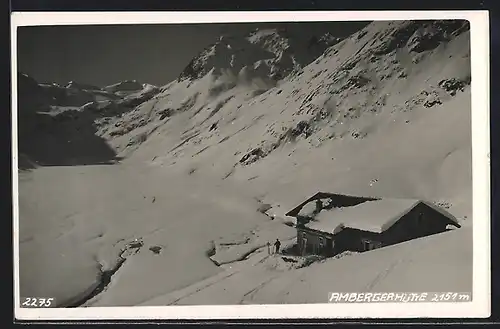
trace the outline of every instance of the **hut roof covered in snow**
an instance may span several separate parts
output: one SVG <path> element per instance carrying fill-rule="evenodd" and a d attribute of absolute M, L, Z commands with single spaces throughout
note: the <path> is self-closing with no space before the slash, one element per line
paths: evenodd
<path fill-rule="evenodd" d="M 378 200 L 368 201 L 349 207 L 344 207 L 321 210 L 306 226 L 307 228 L 328 233 L 334 234 L 345 228 L 350 228 L 377 233 L 381 233 L 389 228 L 421 202 L 422 203 L 439 212 L 450 220 L 450 224 L 460 226 L 456 218 L 447 212 L 427 202 L 413 199 L 398 199 L 388 198 Z"/>
<path fill-rule="evenodd" d="M 333 207 L 342 207 L 351 206 L 355 204 L 367 201 L 379 200 L 381 198 L 367 197 L 363 197 L 336 193 L 318 192 L 285 214 L 287 216 L 295 217 L 301 215 L 301 213 L 310 211 L 311 210 L 306 208 L 314 208 L 314 205 L 310 205 L 315 201 L 320 200 L 320 201 L 327 200 L 329 204 Z"/>

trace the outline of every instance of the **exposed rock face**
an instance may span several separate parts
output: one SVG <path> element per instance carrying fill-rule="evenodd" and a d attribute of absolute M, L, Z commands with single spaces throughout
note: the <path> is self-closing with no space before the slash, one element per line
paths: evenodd
<path fill-rule="evenodd" d="M 46 164 L 75 164 L 113 161 L 117 154 L 106 142 L 102 137 L 123 113 L 131 112 L 138 106 L 154 97 L 160 91 L 156 86 L 127 81 L 114 85 L 106 91 L 94 86 L 71 82 L 64 87 L 54 84 L 40 84 L 26 74 L 19 73 L 18 77 L 19 121 L 19 152 L 27 159 L 33 163 Z M 110 131 L 108 136 L 121 136 L 146 123 L 146 119 L 141 119 L 136 123 L 120 127 L 118 131 Z M 130 139 L 129 145 L 133 146 L 146 140 L 148 134 L 141 134 Z M 120 95 L 119 92 L 127 90 L 126 94 Z"/>
<path fill-rule="evenodd" d="M 181 74 L 179 80 L 189 79 L 191 80 L 198 79 L 211 72 L 217 76 L 229 72 L 235 75 L 241 74 L 246 75 L 256 75 L 274 80 L 281 80 L 293 71 L 300 70 L 318 57 L 331 45 L 338 43 L 341 39 L 326 32 L 322 35 L 306 37 L 299 35 L 292 35 L 283 30 L 271 29 L 267 30 L 256 30 L 245 38 L 221 37 L 218 42 L 206 49 L 191 61 Z"/>

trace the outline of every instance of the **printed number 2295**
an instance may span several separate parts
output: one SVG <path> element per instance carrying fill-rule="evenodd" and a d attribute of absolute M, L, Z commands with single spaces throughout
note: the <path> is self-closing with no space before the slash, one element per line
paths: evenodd
<path fill-rule="evenodd" d="M 21 305 L 23 307 L 51 307 L 54 301 L 54 298 L 45 298 L 25 297 L 27 298 L 23 298 Z"/>

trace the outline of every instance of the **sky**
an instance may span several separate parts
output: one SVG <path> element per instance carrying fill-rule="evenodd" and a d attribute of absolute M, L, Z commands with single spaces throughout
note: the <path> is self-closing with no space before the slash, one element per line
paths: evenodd
<path fill-rule="evenodd" d="M 288 29 L 306 29 L 313 33 L 318 29 L 325 30 L 325 23 L 333 35 L 340 36 L 352 33 L 366 23 L 320 22 L 316 23 L 242 24 L 186 24 L 140 25 L 62 26 L 49 26 L 21 27 L 18 31 L 18 70 L 31 76 L 40 83 L 49 83 L 53 82 L 64 85 L 71 81 L 96 85 L 101 87 L 125 80 L 137 80 L 142 83 L 149 83 L 160 86 L 164 85 L 177 78 L 186 65 L 203 49 L 217 41 L 219 35 L 244 35 L 256 28 L 282 27 L 286 24 Z"/>

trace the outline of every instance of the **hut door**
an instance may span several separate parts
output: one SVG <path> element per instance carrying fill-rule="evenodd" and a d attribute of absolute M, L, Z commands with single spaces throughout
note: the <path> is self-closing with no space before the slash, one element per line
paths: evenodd
<path fill-rule="evenodd" d="M 322 254 L 324 251 L 325 244 L 324 237 L 319 237 L 319 243 L 318 254 Z"/>
<path fill-rule="evenodd" d="M 333 239 L 329 238 L 326 241 L 326 248 L 328 253 L 331 253 L 333 249 L 334 246 Z"/>

